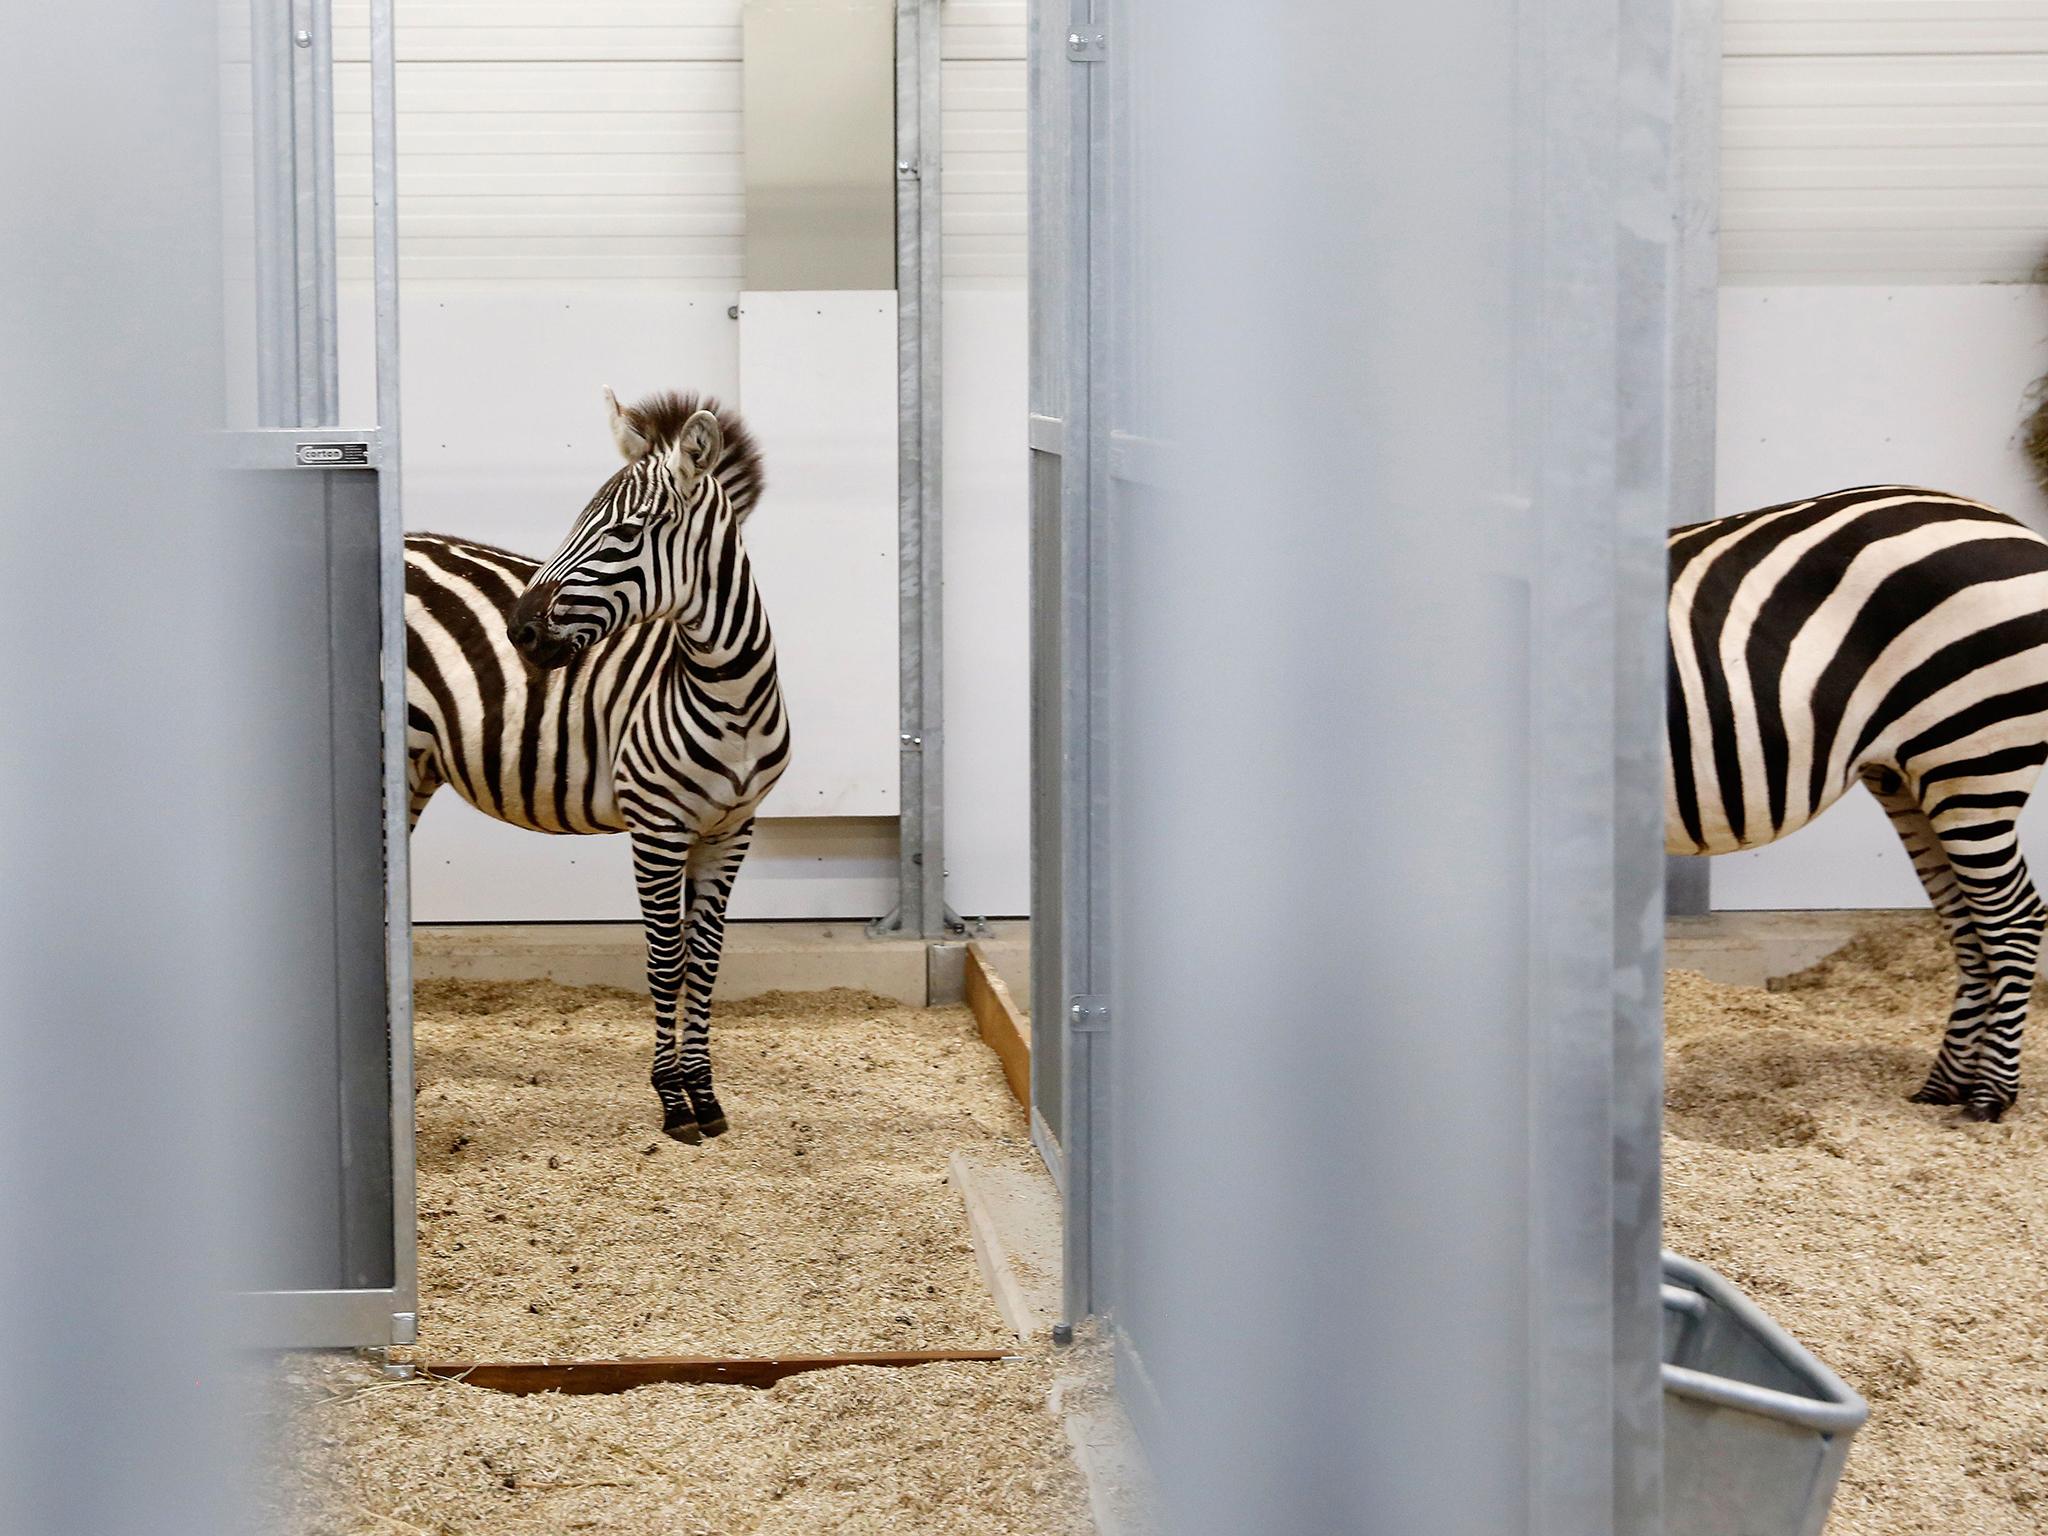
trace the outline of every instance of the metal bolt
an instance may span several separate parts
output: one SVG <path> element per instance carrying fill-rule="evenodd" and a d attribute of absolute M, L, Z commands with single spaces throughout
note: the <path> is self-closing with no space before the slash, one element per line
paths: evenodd
<path fill-rule="evenodd" d="M 297 47 L 304 49 L 312 46 L 313 38 L 311 32 L 301 29 L 295 32 L 294 41 Z"/>
<path fill-rule="evenodd" d="M 730 319 L 737 320 L 740 316 L 740 308 L 736 303 L 728 307 L 727 314 Z"/>
<path fill-rule="evenodd" d="M 899 175 L 906 176 L 916 176 L 917 168 L 914 162 L 907 160 L 899 160 L 896 167 Z"/>

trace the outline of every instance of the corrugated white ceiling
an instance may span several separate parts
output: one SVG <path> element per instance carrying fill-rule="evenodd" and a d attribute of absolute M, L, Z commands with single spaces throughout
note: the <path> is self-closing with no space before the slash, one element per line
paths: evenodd
<path fill-rule="evenodd" d="M 1721 270 L 1724 281 L 1751 283 L 1854 283 L 2022 281 L 2030 277 L 2048 253 L 2048 4 L 2040 0 L 1726 0 L 1724 31 Z"/>
<path fill-rule="evenodd" d="M 720 292 L 740 287 L 745 216 L 741 156 L 740 0 L 407 0 L 397 22 L 402 276 L 427 280 L 631 280 Z M 976 286 L 1021 285 L 1025 260 L 1024 0 L 950 0 L 944 9 L 945 263 L 949 281 Z M 335 7 L 339 257 L 344 280 L 367 280 L 370 237 L 366 4 L 342 0 Z"/>

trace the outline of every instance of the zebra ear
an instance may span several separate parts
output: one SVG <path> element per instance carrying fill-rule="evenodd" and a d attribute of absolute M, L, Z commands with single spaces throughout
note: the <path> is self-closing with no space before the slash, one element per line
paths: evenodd
<path fill-rule="evenodd" d="M 712 411 L 700 409 L 691 415 L 677 435 L 667 463 L 678 491 L 687 492 L 717 465 L 723 449 L 723 433 L 718 418 Z"/>
<path fill-rule="evenodd" d="M 622 455 L 629 462 L 636 461 L 649 451 L 650 443 L 634 426 L 619 403 L 612 390 L 607 386 L 603 391 L 614 441 Z"/>

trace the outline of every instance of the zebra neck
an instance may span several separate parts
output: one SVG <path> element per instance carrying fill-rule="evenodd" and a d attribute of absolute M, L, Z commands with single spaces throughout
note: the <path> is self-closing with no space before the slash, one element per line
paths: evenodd
<path fill-rule="evenodd" d="M 703 605 L 702 611 L 669 622 L 673 638 L 667 672 L 670 685 L 726 717 L 752 720 L 775 687 L 775 649 L 743 548 L 736 552 L 724 590 Z"/>

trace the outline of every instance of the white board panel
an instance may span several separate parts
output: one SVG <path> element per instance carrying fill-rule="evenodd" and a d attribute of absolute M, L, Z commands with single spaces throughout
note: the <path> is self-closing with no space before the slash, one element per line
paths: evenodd
<path fill-rule="evenodd" d="M 639 917 L 628 836 L 574 837 L 533 833 L 491 820 L 445 789 L 433 798 L 412 840 L 413 913 L 419 923 L 634 921 Z M 895 897 L 895 820 L 845 817 L 823 820 L 763 818 L 732 895 L 730 916 L 745 919 L 816 919 L 876 916 L 887 910 Z"/>
<path fill-rule="evenodd" d="M 2029 382 L 2048 369 L 2048 292 L 2031 286 L 1731 287 L 1721 293 L 1717 504 L 1723 514 L 1865 482 L 1926 484 L 1978 498 L 2048 532 L 2048 503 L 2034 485 L 2015 438 Z M 1712 904 L 1723 910 L 1912 906 L 1923 900 L 1917 880 L 1876 803 L 1860 790 L 1778 845 L 1713 860 Z M 2024 835 L 2048 868 L 2048 797 L 2038 797 L 2023 822 Z"/>
<path fill-rule="evenodd" d="M 733 399 L 739 390 L 738 327 L 726 312 L 737 295 L 521 285 L 415 282 L 403 286 L 401 304 L 401 384 L 404 415 L 403 486 L 408 526 L 465 535 L 539 557 L 553 550 L 599 485 L 618 467 L 601 393 L 609 385 L 626 401 L 660 389 L 689 389 Z M 370 298 L 363 284 L 343 284 L 340 308 L 343 421 L 374 420 Z"/>
<path fill-rule="evenodd" d="M 943 359 L 946 758 L 945 787 L 948 900 L 957 911 L 976 916 L 1026 915 L 1030 897 L 1029 519 L 1028 458 L 1025 440 L 1028 338 L 1026 294 L 1021 290 L 957 290 L 948 282 Z"/>
<path fill-rule="evenodd" d="M 793 757 L 770 805 L 777 816 L 895 815 L 899 803 L 896 326 L 894 292 L 748 292 L 740 298 L 740 405 L 763 448 L 768 486 L 761 509 L 748 523 L 748 545 L 777 639 L 782 684 L 792 723 Z"/>

